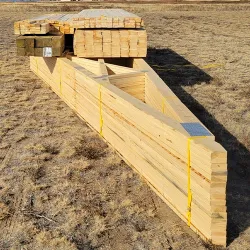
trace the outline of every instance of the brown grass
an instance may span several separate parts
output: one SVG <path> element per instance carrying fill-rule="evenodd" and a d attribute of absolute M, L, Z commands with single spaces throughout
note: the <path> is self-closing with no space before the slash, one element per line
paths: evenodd
<path fill-rule="evenodd" d="M 106 145 L 97 133 L 93 131 L 83 122 L 47 87 L 30 71 L 28 58 L 15 57 L 15 38 L 12 34 L 13 22 L 48 12 L 51 7 L 39 7 L 39 11 L 33 12 L 29 5 L 19 8 L 0 6 L 1 58 L 0 89 L 0 249 L 122 249 L 217 249 L 210 244 L 205 243 L 182 222 L 117 155 L 114 150 Z M 250 120 L 249 101 L 249 27 L 250 14 L 245 5 L 235 5 L 235 11 L 228 5 L 213 6 L 205 12 L 200 12 L 201 6 L 184 7 L 180 5 L 164 7 L 165 11 L 160 10 L 163 5 L 129 5 L 122 5 L 144 17 L 147 27 L 150 49 L 148 55 L 148 61 L 188 107 L 202 120 L 229 152 L 229 174 L 227 195 L 228 201 L 228 227 L 229 249 L 249 249 L 250 240 L 249 155 L 249 124 Z M 218 65 L 209 68 L 209 64 Z M 230 11 L 215 11 L 225 9 Z"/>

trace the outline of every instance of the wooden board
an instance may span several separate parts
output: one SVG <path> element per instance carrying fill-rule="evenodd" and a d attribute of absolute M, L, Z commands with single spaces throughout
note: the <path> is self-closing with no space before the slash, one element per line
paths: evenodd
<path fill-rule="evenodd" d="M 180 103 L 176 106 L 170 104 L 172 111 L 171 115 L 166 114 L 154 106 L 158 107 L 156 95 L 169 90 L 163 88 L 162 82 L 154 75 L 154 71 L 141 59 L 134 59 L 134 66 L 131 72 L 125 67 L 105 63 L 105 60 L 93 61 L 86 59 L 76 58 L 78 64 L 66 58 L 47 58 L 31 57 L 30 62 L 31 69 L 42 79 L 81 117 L 100 133 L 100 135 L 112 145 L 126 161 L 130 163 L 150 184 L 160 197 L 196 232 L 207 240 L 211 240 L 216 245 L 226 245 L 226 228 L 227 218 L 225 196 L 227 173 L 227 154 L 224 148 L 216 142 L 214 137 L 200 122 L 190 111 L 188 119 L 182 116 L 181 107 L 187 111 Z M 208 134 L 204 136 L 192 136 L 186 126 L 190 121 L 192 125 L 201 126 Z M 121 73 L 109 75 L 109 67 Z M 150 96 L 150 89 L 152 89 L 152 96 Z"/>

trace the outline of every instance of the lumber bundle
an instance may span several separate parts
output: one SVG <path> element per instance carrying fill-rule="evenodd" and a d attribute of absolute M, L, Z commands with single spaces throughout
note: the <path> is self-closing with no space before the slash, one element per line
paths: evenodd
<path fill-rule="evenodd" d="M 64 35 L 74 34 L 74 45 L 71 44 L 74 48 L 75 56 L 91 58 L 138 57 L 146 57 L 147 49 L 147 37 L 146 32 L 143 28 L 144 24 L 142 18 L 136 15 L 120 9 L 95 9 L 91 10 L 84 10 L 77 14 L 58 14 L 46 15 L 14 23 L 14 30 L 15 34 L 30 35 L 40 34 L 55 35 L 66 34 Z M 22 51 L 19 55 L 24 54 Z"/>
<path fill-rule="evenodd" d="M 19 35 L 19 34 L 23 35 L 28 34 L 46 34 L 48 33 L 53 35 L 54 34 L 74 34 L 74 29 L 71 25 L 72 17 L 76 14 L 48 14 L 46 15 L 37 17 L 30 19 L 25 20 L 16 22 L 14 24 L 14 34 Z"/>
<path fill-rule="evenodd" d="M 88 9 L 75 14 L 49 14 L 30 19 L 25 20 L 14 23 L 14 32 L 16 35 L 21 34 L 45 34 L 49 32 L 52 34 L 59 32 L 63 34 L 74 34 L 74 29 L 77 28 L 91 29 L 96 28 L 118 28 L 135 29 L 144 27 L 144 23 L 141 17 L 121 9 Z"/>
<path fill-rule="evenodd" d="M 83 119 L 99 132 L 102 137 L 109 142 L 134 169 L 141 174 L 152 188 L 191 228 L 205 239 L 215 244 L 226 246 L 226 228 L 227 220 L 226 205 L 227 153 L 223 147 L 216 142 L 212 134 L 180 101 L 143 59 L 130 59 L 126 65 L 132 64 L 131 68 L 108 63 L 103 58 L 96 61 L 88 59 L 75 57 L 69 55 L 68 58 L 48 58 L 30 57 L 30 68 L 42 79 Z"/>
<path fill-rule="evenodd" d="M 106 57 L 146 57 L 147 49 L 147 37 L 145 29 L 136 29 L 132 30 L 122 29 L 109 29 L 111 30 L 103 29 L 88 29 L 80 30 L 80 29 L 75 31 L 74 40 L 74 53 L 79 57 L 95 58 Z"/>
<path fill-rule="evenodd" d="M 46 18 L 46 23 L 47 21 L 50 25 L 50 34 L 74 34 L 74 29 L 71 24 L 72 16 L 73 18 L 74 14 L 54 14 L 56 15 L 51 15 Z"/>
<path fill-rule="evenodd" d="M 17 55 L 20 56 L 39 56 L 43 57 L 61 56 L 64 50 L 64 35 L 49 36 L 47 35 L 45 36 L 20 36 L 16 39 L 17 51 Z"/>
<path fill-rule="evenodd" d="M 47 34 L 50 30 L 50 24 L 43 21 L 42 22 L 36 21 L 20 21 L 14 23 L 14 34 L 18 35 L 31 34 Z"/>
<path fill-rule="evenodd" d="M 141 17 L 138 16 L 134 14 L 128 12 L 122 9 L 85 9 L 87 10 L 83 10 L 72 18 L 72 26 L 75 28 L 140 28 L 144 27 L 144 23 Z"/>

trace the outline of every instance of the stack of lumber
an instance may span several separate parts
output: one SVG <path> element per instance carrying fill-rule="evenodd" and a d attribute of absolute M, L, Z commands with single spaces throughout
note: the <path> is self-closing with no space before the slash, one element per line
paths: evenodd
<path fill-rule="evenodd" d="M 18 35 L 33 34 L 47 34 L 50 30 L 50 24 L 43 21 L 42 22 L 36 21 L 22 21 L 18 22 L 15 22 L 14 25 L 14 34 Z"/>
<path fill-rule="evenodd" d="M 57 35 L 55 36 L 47 35 L 45 36 L 20 36 L 16 39 L 17 51 L 17 55 L 20 56 L 40 56 L 42 57 L 61 56 L 64 50 L 64 35 Z"/>
<path fill-rule="evenodd" d="M 74 29 L 71 25 L 72 17 L 76 14 L 46 14 L 48 15 L 41 16 L 34 18 L 16 22 L 14 24 L 14 34 L 19 35 L 19 34 L 23 35 L 28 34 L 48 34 L 46 33 L 53 34 L 74 34 Z"/>
<path fill-rule="evenodd" d="M 72 18 L 72 26 L 75 28 L 140 28 L 144 27 L 144 23 L 141 17 L 138 16 L 121 9 L 88 9 L 82 11 L 76 15 Z"/>
<path fill-rule="evenodd" d="M 63 34 L 74 34 L 74 53 L 79 57 L 95 58 L 110 57 L 146 57 L 147 51 L 147 37 L 146 32 L 143 28 L 144 24 L 142 18 L 121 9 L 95 9 L 91 10 L 84 10 L 77 14 L 56 14 L 46 15 L 14 23 L 14 30 L 15 34 L 29 35 L 42 34 L 54 35 Z"/>
<path fill-rule="evenodd" d="M 101 9 L 97 10 L 84 10 L 74 17 L 73 16 L 72 26 L 77 29 L 74 36 L 74 53 L 79 57 L 95 58 L 134 57 L 146 57 L 147 49 L 147 37 L 146 32 L 143 28 L 144 24 L 142 18 L 123 10 L 117 9 Z"/>
<path fill-rule="evenodd" d="M 66 58 L 48 58 L 30 57 L 30 68 L 42 79 L 82 118 L 98 131 L 103 138 L 108 141 L 133 168 L 142 175 L 151 187 L 187 224 L 191 228 L 205 239 L 215 244 L 226 246 L 226 226 L 227 222 L 226 203 L 227 153 L 223 147 L 215 141 L 215 137 L 204 126 L 180 101 L 143 59 L 131 59 L 130 64 L 132 68 L 106 63 L 104 59 L 94 60 L 70 56 Z"/>
<path fill-rule="evenodd" d="M 81 30 L 80 29 L 75 31 L 74 40 L 74 53 L 79 57 L 95 58 L 110 57 L 145 57 L 147 52 L 147 37 L 145 29 L 129 29 L 131 30 L 123 29 L 87 29 Z"/>
<path fill-rule="evenodd" d="M 50 34 L 74 34 L 74 29 L 71 24 L 72 18 L 75 14 L 53 14 L 55 15 L 50 15 L 46 17 L 46 23 L 47 21 L 50 25 Z"/>
<path fill-rule="evenodd" d="M 17 22 L 14 23 L 14 33 L 18 35 L 19 34 L 47 34 L 45 33 L 36 33 L 38 25 L 43 23 L 47 28 L 49 23 L 50 26 L 50 30 L 46 32 L 60 32 L 63 34 L 74 34 L 74 28 L 82 28 L 86 29 L 93 28 L 118 28 L 135 29 L 144 27 L 144 23 L 141 17 L 134 14 L 121 9 L 88 9 L 76 14 L 49 14 L 26 20 Z"/>

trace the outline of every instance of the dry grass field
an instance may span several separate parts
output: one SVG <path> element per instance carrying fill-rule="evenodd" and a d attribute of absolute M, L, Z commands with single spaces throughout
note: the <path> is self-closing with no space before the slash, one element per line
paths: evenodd
<path fill-rule="evenodd" d="M 166 249 L 172 250 L 213 249 L 218 248 L 205 243 L 182 222 L 175 213 L 154 194 L 147 185 L 103 140 L 82 121 L 40 80 L 30 71 L 28 58 L 15 57 L 15 37 L 13 33 L 13 22 L 19 20 L 53 11 L 53 7 L 37 11 L 31 9 L 0 6 L 0 166 L 0 249 L 27 250 L 39 249 L 50 250 L 62 249 L 66 250 L 77 249 L 151 250 Z M 228 207 L 228 249 L 250 249 L 250 80 L 250 25 L 250 10 L 236 7 L 228 9 L 222 6 L 223 11 L 216 10 L 216 6 L 210 10 L 202 11 L 200 4 L 189 9 L 167 10 L 158 5 L 152 8 L 123 6 L 144 17 L 148 33 L 149 43 L 148 62 L 191 110 L 215 135 L 217 139 L 228 151 L 229 158 L 228 169 L 227 203 Z"/>

